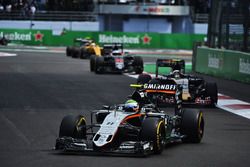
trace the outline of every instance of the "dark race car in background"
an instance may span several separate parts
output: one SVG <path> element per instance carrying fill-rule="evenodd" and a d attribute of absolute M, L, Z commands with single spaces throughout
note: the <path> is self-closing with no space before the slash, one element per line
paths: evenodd
<path fill-rule="evenodd" d="M 0 45 L 2 45 L 7 46 L 8 44 L 9 42 L 10 44 L 10 40 L 6 38 L 4 37 L 6 36 L 4 36 L 0 38 Z"/>
<path fill-rule="evenodd" d="M 122 104 L 111 106 L 104 106 L 103 109 L 91 112 L 91 123 L 88 125 L 84 116 L 80 115 L 76 116 L 70 115 L 64 117 L 60 125 L 59 136 L 56 140 L 55 150 L 72 153 L 74 152 L 103 154 L 123 154 L 135 156 L 145 156 L 152 153 L 157 154 L 161 153 L 167 144 L 175 142 L 179 142 L 200 143 L 202 139 L 204 131 L 204 120 L 202 112 L 197 109 L 182 109 L 181 104 L 181 100 L 178 95 L 178 87 L 174 82 L 170 81 L 169 83 L 162 85 L 162 91 L 168 91 L 172 96 L 176 97 L 176 106 L 174 114 L 169 115 L 160 109 L 147 98 L 146 92 L 142 89 L 133 93 L 130 98 L 139 103 L 137 110 L 126 110 L 126 105 Z M 155 89 L 156 92 L 161 89 Z"/>
<path fill-rule="evenodd" d="M 180 73 L 181 67 L 180 65 L 177 66 L 173 65 L 174 71 L 169 74 L 160 76 L 158 73 L 158 69 L 159 67 L 163 67 L 164 65 L 169 66 L 168 62 L 172 62 L 170 60 L 166 59 L 159 59 L 158 61 L 157 59 L 157 64 L 161 64 L 156 66 L 156 76 L 155 78 L 153 77 L 149 74 L 141 74 L 137 79 L 137 83 L 142 85 L 147 84 L 164 84 L 166 80 L 172 79 L 170 80 L 172 80 L 182 87 L 182 96 L 183 104 L 191 104 L 198 105 L 211 106 L 211 107 L 216 105 L 218 100 L 218 95 L 217 84 L 213 82 L 207 82 L 201 77 L 189 74 L 185 74 L 181 72 Z M 159 104 L 171 104 L 174 102 L 173 97 L 170 97 L 163 93 L 160 93 L 156 95 L 151 95 L 156 99 Z"/>
<path fill-rule="evenodd" d="M 144 68 L 143 65 L 143 61 L 142 57 L 133 55 L 128 53 L 129 52 L 124 52 L 122 44 L 114 44 L 110 45 L 106 46 L 104 45 L 103 49 L 102 56 L 91 56 L 90 61 L 90 71 L 93 71 L 98 74 L 105 73 L 128 73 L 135 72 L 136 74 L 140 74 L 142 73 Z"/>

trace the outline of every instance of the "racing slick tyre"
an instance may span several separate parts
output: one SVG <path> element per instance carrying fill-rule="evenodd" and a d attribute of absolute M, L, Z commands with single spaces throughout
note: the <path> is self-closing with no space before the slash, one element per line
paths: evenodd
<path fill-rule="evenodd" d="M 211 99 L 211 105 L 209 106 L 213 107 L 217 104 L 218 100 L 218 95 L 217 84 L 215 83 L 208 83 L 210 82 L 206 83 L 205 88 L 206 92 L 206 96 L 210 97 Z"/>
<path fill-rule="evenodd" d="M 200 143 L 204 133 L 204 125 L 205 125 L 204 121 L 203 114 L 200 110 L 192 109 L 184 109 L 182 113 L 182 118 L 180 126 L 181 134 L 186 136 L 182 139 L 183 142 L 194 143 Z"/>
<path fill-rule="evenodd" d="M 95 71 L 95 66 L 96 56 L 95 55 L 91 55 L 90 60 L 90 70 L 91 72 Z"/>
<path fill-rule="evenodd" d="M 66 56 L 71 56 L 72 50 L 72 46 L 71 48 L 70 46 L 66 48 Z"/>
<path fill-rule="evenodd" d="M 73 57 L 76 58 L 80 58 L 81 54 L 81 49 L 79 48 L 75 48 L 74 54 Z"/>
<path fill-rule="evenodd" d="M 71 50 L 71 57 L 74 58 L 75 58 L 76 50 L 77 48 L 76 47 L 72 47 Z"/>
<path fill-rule="evenodd" d="M 86 59 L 87 57 L 87 52 L 86 48 L 82 48 L 80 49 L 81 51 L 80 58 L 82 59 Z"/>
<path fill-rule="evenodd" d="M 160 154 L 163 150 L 165 146 L 165 125 L 164 120 L 159 118 L 153 117 L 148 117 L 143 121 L 141 130 L 140 137 L 141 141 L 152 141 L 153 143 L 153 152 L 156 154 Z"/>
<path fill-rule="evenodd" d="M 149 82 L 152 78 L 149 74 L 140 74 L 138 78 L 137 79 L 137 83 L 140 84 L 144 84 Z"/>
<path fill-rule="evenodd" d="M 59 137 L 70 137 L 80 139 L 86 139 L 86 121 L 84 117 L 80 115 L 76 116 L 72 115 L 68 115 L 64 117 L 61 123 L 59 133 Z"/>
<path fill-rule="evenodd" d="M 138 56 L 135 56 L 134 59 L 134 63 L 133 64 L 135 73 L 137 74 L 141 74 L 143 71 L 144 70 L 143 61 L 142 57 Z"/>
<path fill-rule="evenodd" d="M 95 66 L 95 72 L 96 74 L 100 74 L 103 73 L 103 69 L 104 59 L 103 57 L 96 57 Z"/>

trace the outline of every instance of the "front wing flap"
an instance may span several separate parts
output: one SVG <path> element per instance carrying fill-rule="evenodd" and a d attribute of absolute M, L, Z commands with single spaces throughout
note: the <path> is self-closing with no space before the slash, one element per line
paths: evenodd
<path fill-rule="evenodd" d="M 123 155 L 140 156 L 146 156 L 152 153 L 153 153 L 153 143 L 148 141 L 127 141 L 123 142 L 118 146 L 120 147 L 104 149 L 106 148 L 94 148 L 93 145 L 92 141 L 90 141 L 82 139 L 75 139 L 71 137 L 63 137 L 57 139 L 56 142 L 55 150 L 66 152 L 75 153 L 97 154 L 119 155 Z"/>

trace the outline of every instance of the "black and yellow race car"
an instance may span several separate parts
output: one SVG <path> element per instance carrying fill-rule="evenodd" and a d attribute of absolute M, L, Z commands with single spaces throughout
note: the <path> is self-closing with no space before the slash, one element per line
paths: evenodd
<path fill-rule="evenodd" d="M 0 45 L 2 45 L 7 46 L 8 44 L 9 42 L 10 44 L 10 40 L 8 39 L 4 36 L 0 38 Z"/>
<path fill-rule="evenodd" d="M 55 149 L 63 153 L 68 153 L 105 154 L 123 154 L 135 156 L 145 156 L 151 154 L 160 154 L 168 143 L 181 142 L 200 143 L 202 139 L 204 131 L 204 120 L 202 112 L 197 109 L 183 109 L 181 106 L 181 100 L 178 95 L 179 93 L 178 86 L 172 81 L 163 85 L 158 85 L 151 90 L 158 91 L 167 91 L 171 95 L 176 98 L 176 106 L 174 110 L 174 114 L 169 115 L 151 102 L 143 88 L 134 92 L 125 103 L 111 106 L 104 106 L 102 110 L 91 111 L 90 125 L 86 123 L 88 122 L 84 116 L 80 115 L 68 115 L 64 117 L 60 125 L 59 136 L 56 140 Z"/>
<path fill-rule="evenodd" d="M 75 58 L 81 58 L 83 59 L 90 58 L 91 55 L 100 56 L 101 56 L 102 51 L 102 47 L 101 47 L 94 42 L 94 40 L 87 38 L 78 38 L 74 40 L 74 46 L 70 46 L 66 47 L 66 55 Z"/>

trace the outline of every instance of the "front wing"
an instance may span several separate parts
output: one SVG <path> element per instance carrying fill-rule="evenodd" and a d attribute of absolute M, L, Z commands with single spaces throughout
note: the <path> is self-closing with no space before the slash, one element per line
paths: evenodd
<path fill-rule="evenodd" d="M 70 137 L 63 137 L 57 139 L 56 142 L 55 150 L 71 153 L 95 154 L 98 154 L 103 155 L 101 154 L 115 155 L 142 156 L 146 156 L 152 153 L 153 153 L 153 146 L 152 142 L 144 141 L 127 141 L 123 142 L 118 146 L 120 147 L 104 149 L 93 147 L 93 143 L 94 142 L 83 139 L 77 139 Z"/>

